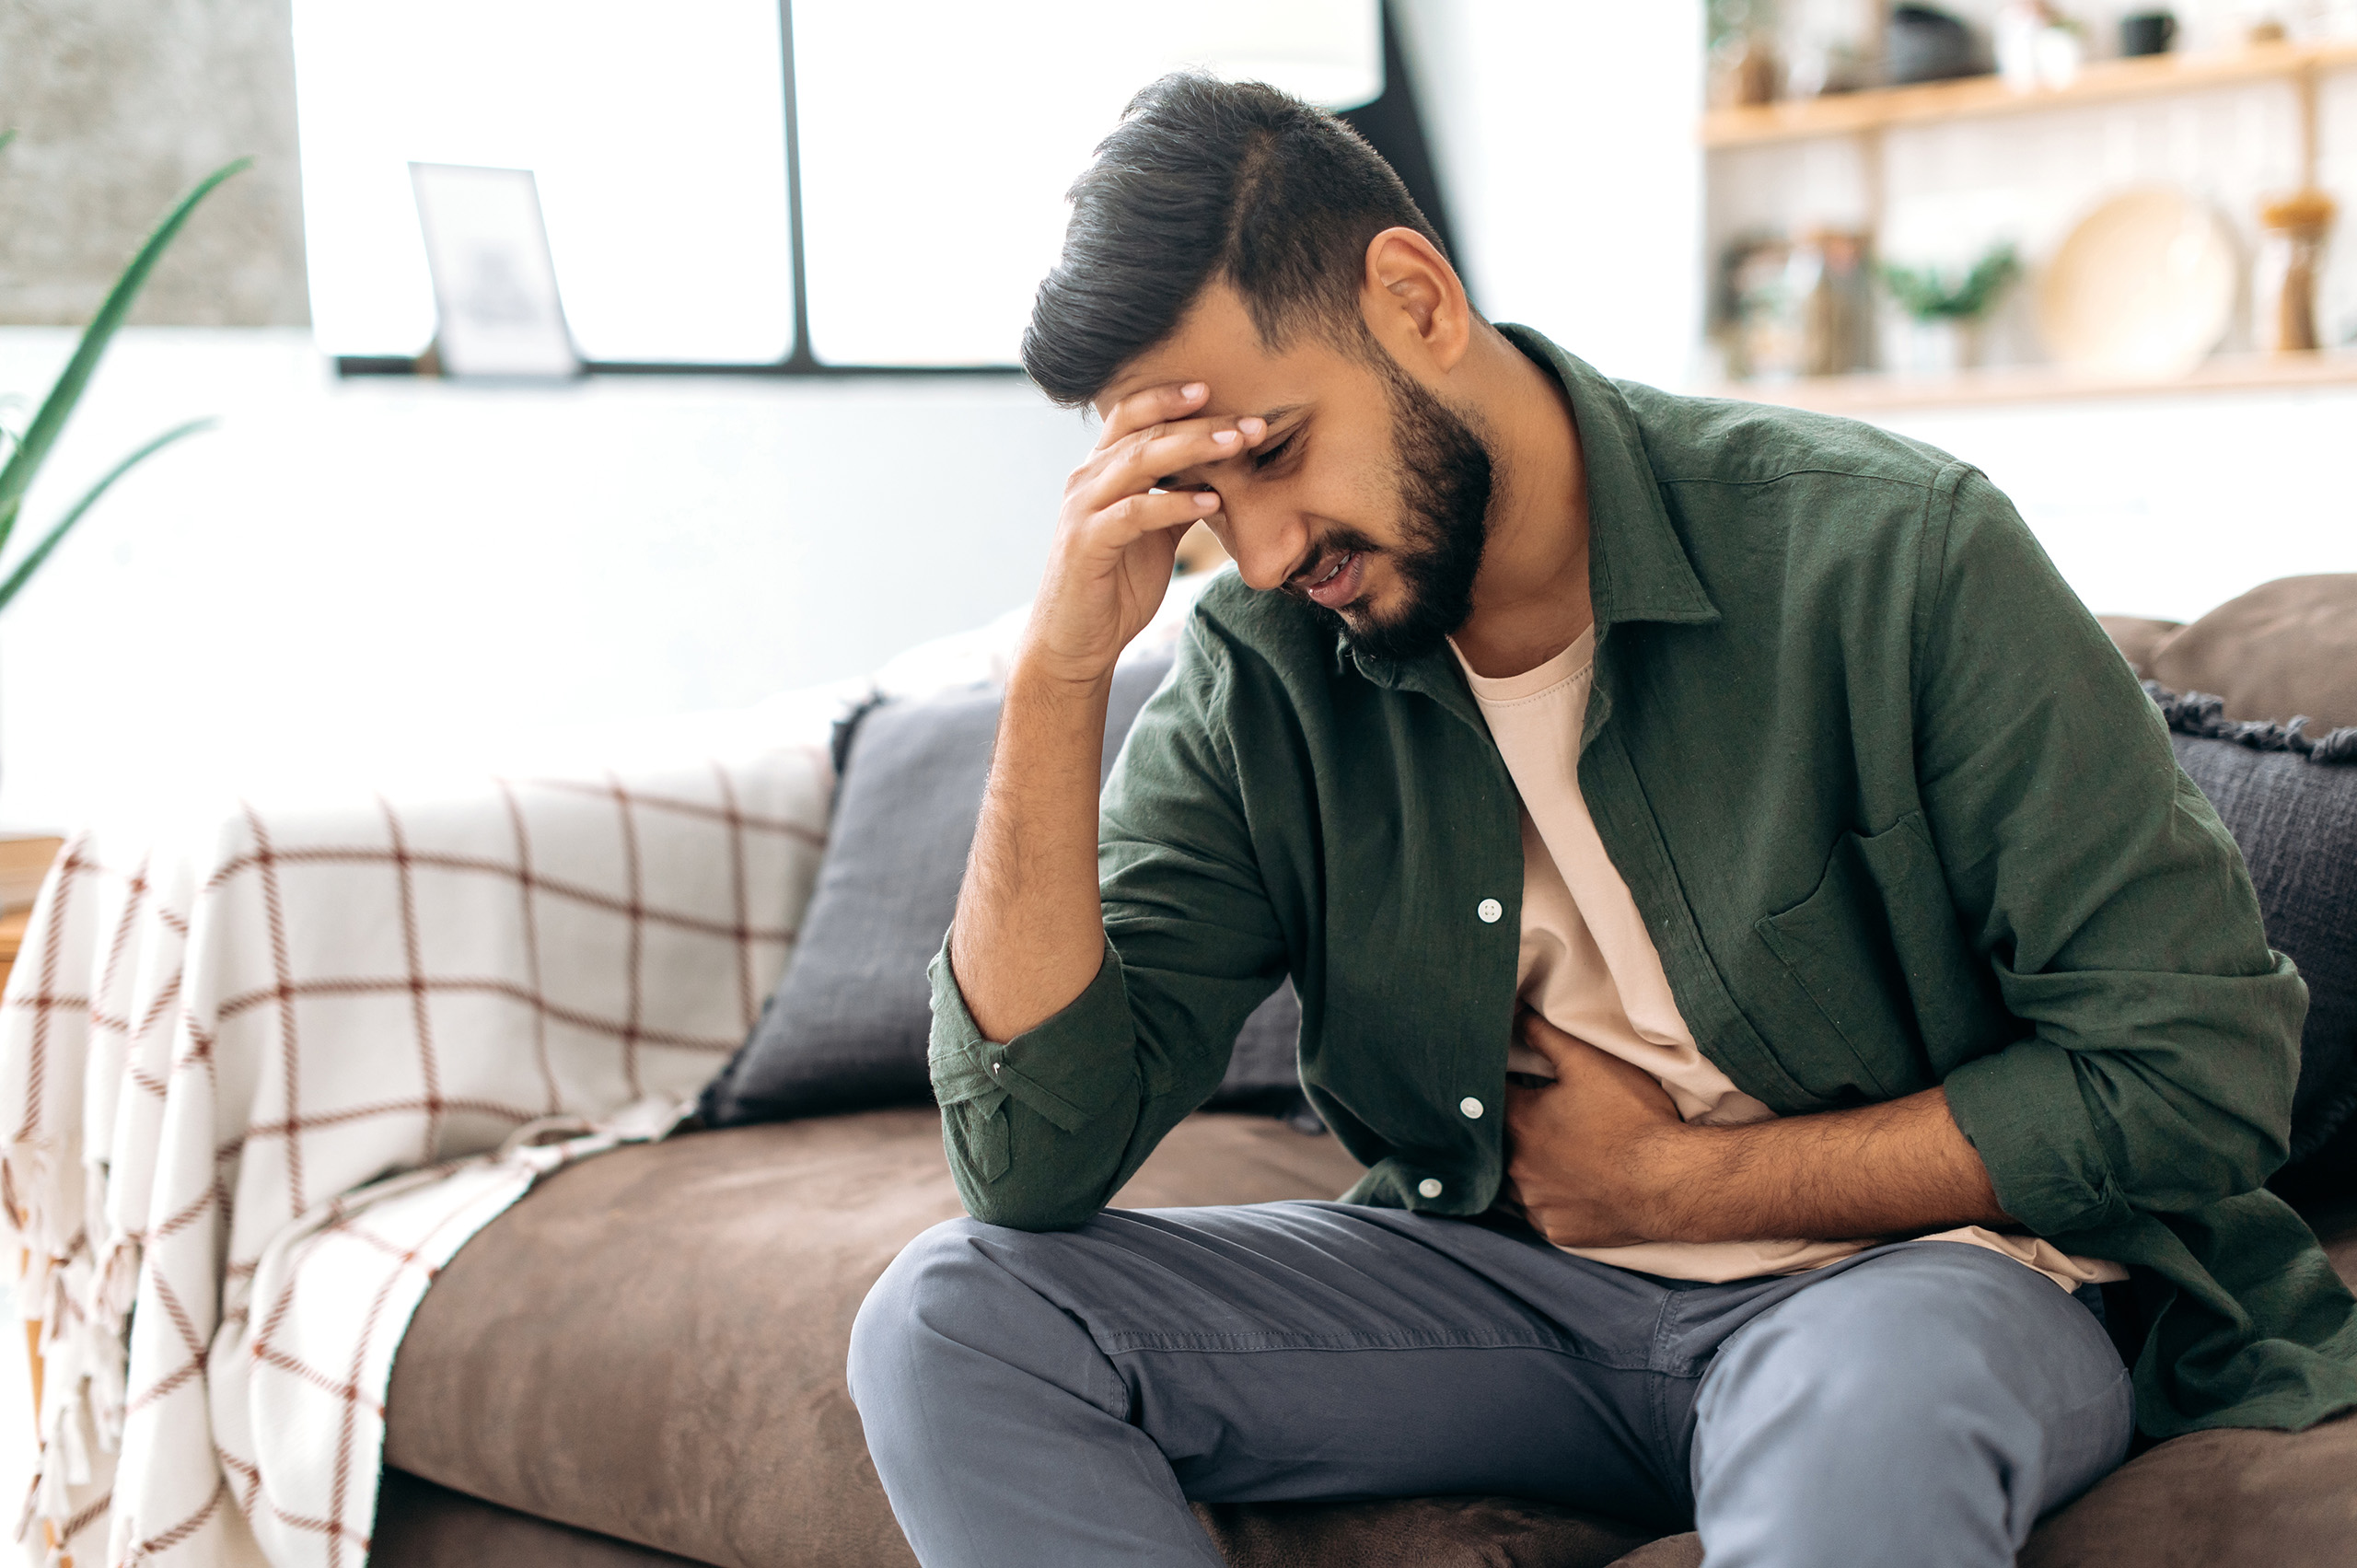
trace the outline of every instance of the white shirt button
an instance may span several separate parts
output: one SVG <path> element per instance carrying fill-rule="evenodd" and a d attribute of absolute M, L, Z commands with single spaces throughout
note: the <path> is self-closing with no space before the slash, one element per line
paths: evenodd
<path fill-rule="evenodd" d="M 1464 1116 L 1469 1119 L 1479 1119 L 1483 1114 L 1484 1109 L 1482 1101 L 1473 1097 L 1467 1097 L 1461 1100 L 1459 1108 Z"/>
<path fill-rule="evenodd" d="M 1434 1199 L 1440 1196 L 1444 1190 L 1443 1183 L 1436 1179 L 1428 1178 L 1419 1182 L 1418 1192 L 1426 1199 Z"/>
<path fill-rule="evenodd" d="M 1496 923 L 1503 916 L 1503 904 L 1494 898 L 1481 900 L 1477 908 L 1477 914 L 1484 923 Z"/>
<path fill-rule="evenodd" d="M 994 1077 L 1002 1075 L 1004 1064 L 1001 1062 L 992 1062 L 990 1065 L 990 1071 Z"/>

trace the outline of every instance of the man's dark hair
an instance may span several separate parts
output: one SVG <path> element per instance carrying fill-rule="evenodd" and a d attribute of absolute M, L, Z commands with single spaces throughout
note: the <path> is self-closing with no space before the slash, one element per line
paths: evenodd
<path fill-rule="evenodd" d="M 1057 402 L 1074 407 L 1093 400 L 1130 361 L 1168 336 L 1208 283 L 1225 280 L 1239 293 L 1265 345 L 1277 349 L 1306 323 L 1326 327 L 1341 343 L 1355 343 L 1364 332 L 1357 302 L 1366 246 L 1386 227 L 1412 227 L 1446 254 L 1442 241 L 1391 167 L 1355 132 L 1330 114 L 1261 83 L 1225 83 L 1195 73 L 1167 75 L 1140 91 L 1068 193 L 1074 208 L 1061 257 L 1038 291 L 1021 356 L 1032 378 Z"/>

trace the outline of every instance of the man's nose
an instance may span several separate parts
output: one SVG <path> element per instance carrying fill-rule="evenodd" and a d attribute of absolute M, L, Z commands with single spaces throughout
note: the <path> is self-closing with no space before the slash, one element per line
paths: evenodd
<path fill-rule="evenodd" d="M 1279 587 L 1300 561 L 1306 546 L 1307 530 L 1294 515 L 1275 508 L 1248 505 L 1242 509 L 1226 505 L 1229 539 L 1226 545 L 1243 580 L 1253 589 L 1264 591 Z"/>

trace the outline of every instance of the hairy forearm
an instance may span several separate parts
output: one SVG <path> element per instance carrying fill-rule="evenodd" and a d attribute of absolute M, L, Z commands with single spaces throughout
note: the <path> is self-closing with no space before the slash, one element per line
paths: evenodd
<path fill-rule="evenodd" d="M 1737 1126 L 1680 1126 L 1650 1141 L 1649 1213 L 1642 1223 L 1653 1239 L 1691 1241 L 1869 1237 L 1977 1224 L 2010 1224 L 1978 1153 L 1956 1126 L 1942 1089 L 1933 1088 L 1892 1102 Z"/>
<path fill-rule="evenodd" d="M 1005 1040 L 1039 1025 L 1080 995 L 1102 962 L 1103 929 L 1097 877 L 1098 787 L 1110 678 L 1080 684 L 1046 674 L 1019 658 L 1008 684 L 971 854 L 962 885 L 951 939 L 951 958 L 960 993 L 976 1025 L 988 1040 Z"/>

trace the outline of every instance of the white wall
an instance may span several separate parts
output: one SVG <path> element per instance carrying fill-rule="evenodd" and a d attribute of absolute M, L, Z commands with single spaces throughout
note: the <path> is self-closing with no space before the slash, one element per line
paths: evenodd
<path fill-rule="evenodd" d="M 1694 128 L 1701 105 L 1702 9 L 1699 0 L 1408 0 L 1399 8 L 1437 166 L 1478 305 L 1491 319 L 1532 324 L 1608 374 L 1676 388 L 1692 379 L 1701 308 L 1701 164 Z"/>
<path fill-rule="evenodd" d="M 29 503 L 28 536 L 113 459 L 155 432 L 197 413 L 219 413 L 221 427 L 158 456 L 116 488 L 0 620 L 0 830 L 58 827 L 171 794 L 418 748 L 489 748 L 521 731 L 745 703 L 792 686 L 855 674 L 923 637 L 979 624 L 1033 592 L 1063 476 L 1093 439 L 1084 424 L 1014 377 L 815 382 L 742 377 L 612 377 L 542 391 L 403 379 L 335 380 L 301 332 L 144 329 L 120 337 Z M 0 390 L 44 390 L 72 343 L 58 329 L 0 329 Z"/>
<path fill-rule="evenodd" d="M 2124 399 L 1985 408 L 1910 411 L 1879 422 L 1974 462 L 2008 492 L 2073 590 L 2096 611 L 2189 620 L 2262 582 L 2283 575 L 2357 571 L 2357 494 L 2339 478 L 2357 421 L 2357 387 L 2325 390 Z"/>

